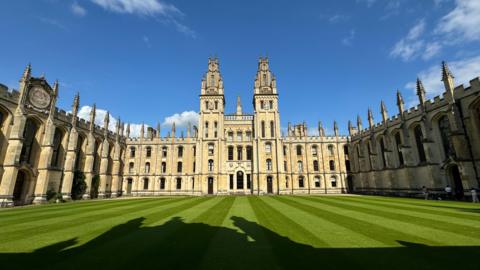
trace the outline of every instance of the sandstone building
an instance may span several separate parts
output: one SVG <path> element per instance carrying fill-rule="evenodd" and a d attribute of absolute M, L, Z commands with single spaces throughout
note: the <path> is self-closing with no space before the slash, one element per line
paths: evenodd
<path fill-rule="evenodd" d="M 375 124 L 372 111 L 368 109 L 368 127 L 363 129 L 361 117 L 357 118 L 357 128 L 349 123 L 350 140 L 349 147 L 352 166 L 348 181 L 354 192 L 374 194 L 407 195 L 418 194 L 425 186 L 431 194 L 444 192 L 445 187 L 449 185 L 457 198 L 470 194 L 470 188 L 480 188 L 480 81 L 478 77 L 470 81 L 470 87 L 454 86 L 454 77 L 444 62 L 442 68 L 442 80 L 446 89 L 441 97 L 436 97 L 432 100 L 426 100 L 423 83 L 418 78 L 416 87 L 419 105 L 406 111 L 401 93 L 397 92 L 398 114 L 389 118 L 384 102 L 380 106 L 382 118 L 381 123 Z"/>
<path fill-rule="evenodd" d="M 42 77 L 32 77 L 30 65 L 25 70 L 21 78 L 18 91 L 9 91 L 6 87 L 0 86 L 0 205 L 5 206 L 46 202 L 47 192 L 60 192 L 65 200 L 70 198 L 74 176 L 78 171 L 84 175 L 87 188 L 83 198 L 89 198 L 91 194 L 100 197 L 169 195 L 292 194 L 345 193 L 348 188 L 346 181 L 349 168 L 348 151 L 348 137 L 339 135 L 337 124 L 334 122 L 334 135 L 328 137 L 320 123 L 318 128 L 319 136 L 309 136 L 306 124 L 288 125 L 287 134 L 282 134 L 280 127 L 279 100 L 275 78 L 270 70 L 268 58 L 260 58 L 254 84 L 253 95 L 254 113 L 245 113 L 238 98 L 236 112 L 228 115 L 225 110 L 224 86 L 217 59 L 209 59 L 207 71 L 202 80 L 199 104 L 200 119 L 198 125 L 188 127 L 185 136 L 173 126 L 167 137 L 160 136 L 160 126 L 156 129 L 142 127 L 139 138 L 131 138 L 128 124 L 117 122 L 115 133 L 108 129 L 109 119 L 107 113 L 103 128 L 95 125 L 95 106 L 88 121 L 78 118 L 79 96 L 75 97 L 71 113 L 57 109 L 58 83 L 51 85 Z"/>

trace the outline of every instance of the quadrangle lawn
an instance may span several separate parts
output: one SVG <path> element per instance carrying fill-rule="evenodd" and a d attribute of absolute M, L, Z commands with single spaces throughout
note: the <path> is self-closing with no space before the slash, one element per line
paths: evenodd
<path fill-rule="evenodd" d="M 325 196 L 321 197 L 295 196 L 246 196 L 242 197 L 172 197 L 123 199 L 79 202 L 4 210 L 0 211 L 0 269 L 227 269 L 464 269 L 480 269 L 480 206 L 469 203 L 363 196 Z"/>

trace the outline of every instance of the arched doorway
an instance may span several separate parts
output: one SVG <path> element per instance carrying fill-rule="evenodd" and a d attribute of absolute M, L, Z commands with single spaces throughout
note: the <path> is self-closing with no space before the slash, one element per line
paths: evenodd
<path fill-rule="evenodd" d="M 273 192 L 273 181 L 272 176 L 267 176 L 267 192 L 268 194 L 272 194 Z"/>
<path fill-rule="evenodd" d="M 237 189 L 238 190 L 243 190 L 244 186 L 244 175 L 242 171 L 238 171 L 236 175 Z"/>
<path fill-rule="evenodd" d="M 207 181 L 208 181 L 208 194 L 211 194 L 209 195 L 213 194 L 213 181 L 214 183 L 213 177 L 209 177 Z"/>
<path fill-rule="evenodd" d="M 348 175 L 347 178 L 347 182 L 348 186 L 347 187 L 348 193 L 353 193 L 354 189 L 353 177 L 352 175 Z"/>
<path fill-rule="evenodd" d="M 28 177 L 26 173 L 24 171 L 20 170 L 17 175 L 17 177 L 15 183 L 13 194 L 13 201 L 14 205 L 21 205 L 25 204 L 26 196 L 27 198 L 28 186 Z"/>
<path fill-rule="evenodd" d="M 457 165 L 452 165 L 449 170 L 450 181 L 452 185 L 452 189 L 454 193 L 456 199 L 463 199 L 464 195 L 464 190 L 463 186 L 459 169 Z"/>
<path fill-rule="evenodd" d="M 132 185 L 133 181 L 130 177 L 128 180 L 127 178 L 127 182 L 126 193 L 127 195 L 131 195 L 132 191 Z"/>

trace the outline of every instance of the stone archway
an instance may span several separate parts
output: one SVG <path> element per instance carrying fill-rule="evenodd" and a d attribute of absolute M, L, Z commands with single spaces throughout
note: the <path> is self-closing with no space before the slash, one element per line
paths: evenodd
<path fill-rule="evenodd" d="M 448 172 L 449 180 L 452 187 L 452 190 L 456 199 L 463 199 L 464 195 L 464 189 L 458 165 L 454 164 L 450 166 L 449 165 Z"/>
<path fill-rule="evenodd" d="M 28 173 L 27 173 L 23 170 L 19 170 L 17 174 L 17 178 L 16 178 L 13 192 L 13 196 L 12 200 L 13 202 L 14 206 L 27 204 L 28 194 L 30 188 L 29 185 L 31 178 Z"/>

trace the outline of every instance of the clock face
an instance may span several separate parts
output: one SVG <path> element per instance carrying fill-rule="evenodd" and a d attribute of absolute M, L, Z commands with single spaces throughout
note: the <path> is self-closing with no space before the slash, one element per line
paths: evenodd
<path fill-rule="evenodd" d="M 37 86 L 38 87 L 33 87 L 30 91 L 29 96 L 29 100 L 31 104 L 37 108 L 42 109 L 43 109 L 47 108 L 50 103 L 51 98 L 49 94 L 42 88 Z"/>

